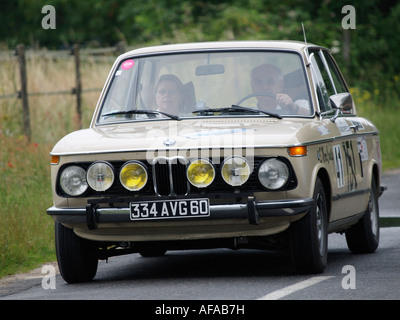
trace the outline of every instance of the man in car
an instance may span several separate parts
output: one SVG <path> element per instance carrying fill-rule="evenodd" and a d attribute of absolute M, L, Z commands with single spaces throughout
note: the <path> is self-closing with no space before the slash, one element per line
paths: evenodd
<path fill-rule="evenodd" d="M 290 96 L 284 92 L 284 80 L 283 75 L 280 69 L 270 64 L 264 64 L 254 68 L 251 72 L 251 88 L 258 101 L 257 107 L 261 110 L 282 114 L 301 114 L 306 113 L 304 108 L 308 108 L 308 102 L 305 100 L 297 100 L 294 102 Z"/>

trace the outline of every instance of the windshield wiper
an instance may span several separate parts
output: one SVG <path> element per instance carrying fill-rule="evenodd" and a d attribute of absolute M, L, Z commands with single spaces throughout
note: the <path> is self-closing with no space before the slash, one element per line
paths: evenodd
<path fill-rule="evenodd" d="M 138 109 L 140 110 L 134 110 L 120 111 L 112 112 L 102 115 L 104 117 L 108 116 L 134 114 L 153 114 L 151 115 L 161 114 L 166 116 L 172 119 L 180 121 L 181 119 L 180 117 L 167 113 L 156 110 L 142 110 Z"/>
<path fill-rule="evenodd" d="M 244 107 L 236 105 L 232 105 L 231 107 L 217 108 L 212 108 L 200 110 L 193 111 L 193 113 L 197 113 L 218 112 L 237 112 L 244 111 L 254 113 L 262 113 L 275 118 L 282 119 L 282 116 L 278 114 L 265 111 L 261 110 Z"/>

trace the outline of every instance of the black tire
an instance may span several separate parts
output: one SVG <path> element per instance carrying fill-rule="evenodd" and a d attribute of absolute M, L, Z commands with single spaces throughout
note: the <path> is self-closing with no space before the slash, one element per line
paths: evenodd
<path fill-rule="evenodd" d="M 290 230 L 291 240 L 291 252 L 292 260 L 297 272 L 303 274 L 307 274 L 322 273 L 327 264 L 328 242 L 328 217 L 326 197 L 323 185 L 320 179 L 317 177 L 313 196 L 315 203 L 314 207 L 301 219 L 293 223 Z"/>
<path fill-rule="evenodd" d="M 373 176 L 371 183 L 371 188 L 369 200 L 367 208 L 363 217 L 353 226 L 345 232 L 347 244 L 349 249 L 354 253 L 371 253 L 375 252 L 378 247 L 379 243 L 379 213 L 378 194 L 377 187 Z"/>
<path fill-rule="evenodd" d="M 98 263 L 98 248 L 96 242 L 81 238 L 74 233 L 72 229 L 66 227 L 61 224 L 56 222 L 55 225 L 55 231 L 56 253 L 59 267 L 61 275 L 66 282 L 73 283 L 87 282 L 92 280 L 96 274 Z"/>

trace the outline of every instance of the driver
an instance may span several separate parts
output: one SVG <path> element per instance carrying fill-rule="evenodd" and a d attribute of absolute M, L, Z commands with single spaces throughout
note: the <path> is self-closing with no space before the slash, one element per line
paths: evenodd
<path fill-rule="evenodd" d="M 299 106 L 295 104 L 288 94 L 282 93 L 284 86 L 284 81 L 282 73 L 280 69 L 270 64 L 264 64 L 254 68 L 251 72 L 251 87 L 254 94 L 259 94 L 261 95 L 256 95 L 258 102 L 257 107 L 261 110 L 272 112 L 279 111 L 280 114 L 296 114 L 299 110 Z M 271 96 L 263 95 L 262 94 L 271 94 Z"/>

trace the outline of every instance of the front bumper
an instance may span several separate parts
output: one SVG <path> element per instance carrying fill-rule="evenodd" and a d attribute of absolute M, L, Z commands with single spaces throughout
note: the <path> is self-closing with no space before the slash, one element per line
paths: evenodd
<path fill-rule="evenodd" d="M 262 201 L 258 201 L 253 197 L 248 197 L 246 203 L 234 204 L 210 204 L 210 215 L 206 218 L 200 218 L 209 220 L 222 219 L 248 219 L 249 223 L 253 225 L 259 225 L 259 218 L 270 217 L 293 217 L 305 214 L 313 207 L 315 201 L 311 198 Z M 130 207 L 99 207 L 97 203 L 89 203 L 83 208 L 60 208 L 53 206 L 46 211 L 56 222 L 64 224 L 79 224 L 86 223 L 89 230 L 93 230 L 97 229 L 99 224 L 106 223 L 133 223 L 130 219 Z M 199 219 L 197 218 L 185 218 L 185 220 L 190 219 Z M 178 217 L 175 219 L 183 219 Z"/>

